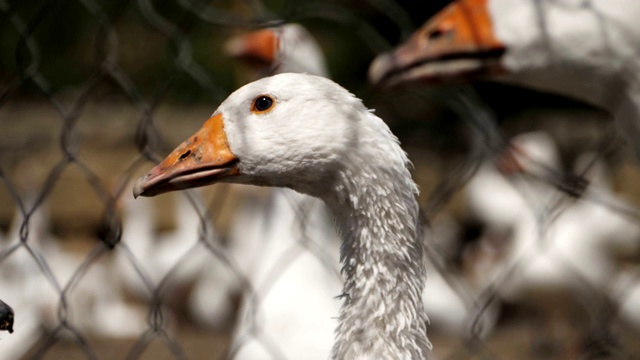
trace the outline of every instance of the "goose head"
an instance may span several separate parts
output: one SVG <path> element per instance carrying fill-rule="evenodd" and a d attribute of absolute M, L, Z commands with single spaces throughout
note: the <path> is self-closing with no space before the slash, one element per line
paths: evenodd
<path fill-rule="evenodd" d="M 258 80 L 240 88 L 230 95 L 198 131 L 179 146 L 145 176 L 139 179 L 134 187 L 134 195 L 151 196 L 170 191 L 206 185 L 218 182 L 226 182 L 291 188 L 297 191 L 318 197 L 322 197 L 337 175 L 348 163 L 355 163 L 364 157 L 374 162 L 389 159 L 388 153 L 397 154 L 396 148 L 384 146 L 385 141 L 391 140 L 397 144 L 384 122 L 369 112 L 357 98 L 331 80 L 313 75 L 286 73 Z"/>
<path fill-rule="evenodd" d="M 390 85 L 402 82 L 415 81 L 434 82 L 451 78 L 460 78 L 484 72 L 500 72 L 500 59 L 506 47 L 494 34 L 491 17 L 487 7 L 487 0 L 464 0 L 454 2 L 442 10 L 415 32 L 403 43 L 390 52 L 379 55 L 370 66 L 369 77 L 373 84 L 383 82 Z"/>
<path fill-rule="evenodd" d="M 374 83 L 398 84 L 412 82 L 428 82 L 475 79 L 481 76 L 572 97 L 606 109 L 612 109 L 616 94 L 633 75 L 637 78 L 637 53 L 639 49 L 640 27 L 636 19 L 640 9 L 640 3 L 632 0 L 621 0 L 614 6 L 607 1 L 545 0 L 541 1 L 519 0 L 457 0 L 429 20 L 407 40 L 391 52 L 378 56 L 369 69 L 370 80 Z"/>
<path fill-rule="evenodd" d="M 328 77 L 328 72 L 321 47 L 310 33 L 302 25 L 292 23 L 274 27 L 265 28 L 234 37 L 227 41 L 224 46 L 225 53 L 229 56 L 243 61 L 265 75 L 290 72 L 301 73 Z"/>

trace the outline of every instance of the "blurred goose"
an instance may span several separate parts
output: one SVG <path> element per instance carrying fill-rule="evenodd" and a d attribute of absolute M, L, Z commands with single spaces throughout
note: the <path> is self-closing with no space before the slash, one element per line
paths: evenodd
<path fill-rule="evenodd" d="M 19 210 L 16 214 L 3 250 L 19 247 L 0 263 L 0 285 L 6 300 L 11 302 L 17 315 L 15 321 L 16 336 L 3 340 L 2 354 L 8 358 L 20 358 L 47 330 L 52 331 L 62 326 L 62 330 L 69 326 L 82 333 L 111 337 L 125 337 L 136 336 L 143 332 L 146 327 L 145 312 L 125 302 L 119 283 L 112 277 L 104 263 L 96 262 L 89 265 L 81 277 L 73 279 L 83 262 L 82 256 L 65 250 L 60 246 L 60 241 L 49 232 L 49 220 L 46 205 L 40 205 L 26 219 Z M 51 271 L 51 278 L 39 267 L 38 262 Z M 25 245 L 21 245 L 21 233 L 26 235 Z M 65 291 L 65 303 L 61 304 L 61 291 Z M 62 336 L 77 336 L 70 332 L 62 331 Z M 66 311 L 58 312 L 61 306 L 65 307 Z M 23 225 L 29 232 L 22 233 Z M 72 280 L 75 285 L 66 288 Z M 30 207 L 33 201 L 26 201 Z M 58 318 L 64 313 L 64 319 Z M 62 319 L 68 324 L 61 324 Z M 31 250 L 26 249 L 27 244 Z"/>
<path fill-rule="evenodd" d="M 571 204 L 553 185 L 553 180 L 559 173 L 559 160 L 555 144 L 546 133 L 540 131 L 517 135 L 509 141 L 509 146 L 494 158 L 486 161 L 468 183 L 466 194 L 471 215 L 484 223 L 484 230 L 478 244 L 483 258 L 469 265 L 470 274 L 482 288 L 498 294 L 499 300 L 517 304 L 536 311 L 536 315 L 530 318 L 546 327 L 533 332 L 534 340 L 553 341 L 564 335 L 564 322 L 558 321 L 569 313 L 570 296 L 582 287 L 580 276 L 572 267 L 571 261 L 565 258 L 565 246 L 569 240 L 573 246 L 580 246 L 579 239 L 565 239 L 575 234 L 562 230 L 567 228 L 557 216 L 559 209 L 564 210 Z M 542 348 L 533 348 L 534 352 Z"/>
<path fill-rule="evenodd" d="M 329 77 L 324 55 L 320 46 L 306 28 L 299 24 L 290 23 L 279 26 L 267 28 L 234 37 L 225 43 L 224 50 L 228 56 L 241 60 L 249 66 L 243 67 L 243 71 L 248 71 L 247 67 L 256 72 L 251 76 L 255 79 L 279 73 L 291 72 L 296 73 L 306 73 L 320 76 Z"/>
<path fill-rule="evenodd" d="M 608 111 L 614 116 L 621 134 L 626 137 L 640 160 L 640 43 L 640 2 L 633 0 L 597 0 L 585 1 L 563 0 L 457 0 L 429 20 L 404 43 L 391 52 L 378 56 L 369 69 L 370 80 L 375 83 L 399 84 L 417 81 L 431 83 L 483 76 L 574 98 Z"/>
<path fill-rule="evenodd" d="M 513 139 L 510 158 L 516 171 L 501 172 L 508 182 L 503 184 L 509 195 L 514 187 L 521 196 L 521 205 L 513 209 L 514 216 L 513 233 L 498 262 L 486 279 L 488 284 L 495 286 L 501 297 L 510 301 L 527 304 L 542 312 L 537 319 L 555 327 L 537 333 L 557 338 L 567 336 L 565 326 L 576 323 L 575 318 L 561 322 L 557 320 L 577 312 L 595 319 L 594 314 L 600 314 L 609 306 L 607 295 L 611 279 L 617 274 L 615 255 L 615 248 L 640 248 L 640 227 L 620 212 L 615 204 L 622 205 L 614 195 L 603 188 L 603 167 L 594 162 L 592 154 L 587 154 L 578 161 L 578 174 L 584 174 L 590 183 L 582 195 L 576 200 L 556 189 L 552 180 L 559 163 L 554 143 L 543 133 L 538 132 L 519 135 Z M 591 328 L 585 327 L 580 331 L 586 331 L 601 327 L 605 332 L 607 327 L 595 320 Z M 484 211 L 490 211 L 490 203 L 484 203 Z M 589 171 L 584 173 L 585 163 L 590 163 Z"/>
<path fill-rule="evenodd" d="M 135 258 L 131 259 L 125 252 L 123 248 L 119 248 L 116 254 L 117 269 L 121 272 L 123 281 L 129 291 L 141 298 L 149 298 L 162 281 L 168 281 L 170 286 L 186 287 L 193 283 L 206 265 L 213 261 L 213 257 L 209 252 L 202 248 L 201 237 L 206 241 L 219 241 L 209 221 L 203 221 L 204 206 L 198 201 L 198 197 L 193 197 L 193 202 L 186 195 L 175 196 L 175 230 L 162 234 L 155 232 L 153 219 L 154 209 L 150 201 L 134 201 L 127 197 L 123 201 L 123 230 L 120 243 L 127 248 Z M 147 285 L 133 265 L 132 261 L 137 264 L 151 283 Z"/>
<path fill-rule="evenodd" d="M 426 318 L 421 299 L 424 282 L 423 248 L 419 233 L 417 190 L 408 170 L 408 159 L 385 123 L 365 107 L 360 100 L 332 81 L 318 76 L 288 73 L 265 78 L 243 86 L 228 97 L 199 131 L 173 151 L 166 159 L 138 181 L 134 188 L 134 196 L 151 196 L 170 191 L 222 182 L 230 182 L 266 186 L 286 187 L 322 199 L 331 210 L 342 237 L 341 257 L 345 279 L 335 341 L 331 356 L 335 359 L 425 359 L 431 346 L 426 336 Z"/>
<path fill-rule="evenodd" d="M 448 336 L 457 336 L 465 340 L 474 339 L 483 339 L 491 334 L 497 322 L 500 309 L 498 301 L 492 301 L 487 304 L 480 297 L 482 286 L 487 285 L 483 282 L 477 282 L 472 277 L 464 277 L 460 271 L 446 262 L 442 247 L 455 243 L 461 238 L 461 230 L 454 220 L 451 219 L 432 225 L 432 233 L 425 237 L 425 245 L 428 249 L 431 244 L 438 243 L 427 250 L 428 258 L 426 265 L 427 279 L 422 297 L 425 310 L 429 317 L 430 331 L 444 334 Z"/>
<path fill-rule="evenodd" d="M 27 249 L 20 241 L 20 228 L 23 222 L 23 217 L 16 213 L 6 237 L 2 235 L 2 254 L 7 256 L 0 261 L 0 284 L 3 300 L 11 304 L 18 317 L 14 321 L 14 327 L 15 332 L 11 337 L 2 337 L 2 355 L 12 359 L 18 359 L 23 357 L 39 339 L 44 333 L 41 323 L 39 301 L 49 301 L 53 304 L 60 297 L 56 296 L 45 299 L 40 292 L 44 282 L 40 280 L 42 276 L 34 260 Z M 38 248 L 38 238 L 31 230 L 26 243 L 31 247 Z M 15 248 L 12 253 L 8 252 Z M 32 229 L 33 225 L 28 227 Z"/>
<path fill-rule="evenodd" d="M 618 310 L 617 315 L 622 322 L 636 331 L 640 331 L 640 281 L 638 268 L 621 270 L 614 278 L 611 283 L 610 296 Z"/>
<path fill-rule="evenodd" d="M 259 251 L 261 255 L 249 276 L 250 288 L 245 292 L 232 342 L 231 357 L 235 359 L 266 359 L 277 358 L 296 359 L 300 358 L 315 359 L 326 359 L 332 347 L 337 317 L 339 313 L 339 302 L 335 297 L 340 294 L 342 280 L 340 276 L 338 262 L 339 246 L 338 237 L 330 223 L 331 219 L 318 199 L 306 197 L 301 200 L 301 194 L 291 193 L 275 193 L 267 210 L 273 217 L 260 234 L 260 246 L 253 251 Z"/>
<path fill-rule="evenodd" d="M 546 182 L 536 183 L 520 176 L 524 174 L 548 181 L 560 177 L 560 158 L 553 140 L 547 133 L 540 131 L 519 134 L 510 140 L 507 148 L 491 159 L 482 163 L 476 173 L 469 181 L 466 188 L 466 199 L 470 214 L 484 225 L 485 231 L 497 236 L 503 237 L 512 231 L 518 219 L 522 217 L 524 213 L 531 213 L 530 201 L 540 201 L 540 205 L 547 200 L 536 198 L 541 193 L 552 192 L 552 188 Z M 528 191 L 531 186 L 543 188 L 533 190 L 533 194 L 522 193 Z"/>
<path fill-rule="evenodd" d="M 57 289 L 41 270 L 31 273 L 31 278 L 26 282 L 33 286 L 32 291 L 38 294 L 34 298 L 37 304 L 40 319 L 44 326 L 50 330 L 60 326 L 59 309 L 62 305 L 59 291 L 66 289 L 66 321 L 79 331 L 107 337 L 134 337 L 140 335 L 146 328 L 146 310 L 127 303 L 123 296 L 123 290 L 117 277 L 113 277 L 106 263 L 99 260 L 92 263 L 84 269 L 81 277 L 76 280 L 73 279 L 81 269 L 85 259 L 82 254 L 74 253 L 62 247 L 60 241 L 49 231 L 50 221 L 46 205 L 42 205 L 29 216 L 29 244 L 33 247 L 36 257 L 47 265 L 60 288 Z M 72 288 L 67 286 L 74 281 Z M 30 260 L 35 266 L 35 260 Z M 15 224 L 19 230 L 19 223 Z M 121 326 L 124 322 L 128 326 Z"/>
<path fill-rule="evenodd" d="M 339 312 L 339 303 L 335 298 L 340 292 L 342 280 L 339 274 L 339 238 L 335 231 L 326 207 L 321 201 L 288 189 L 274 188 L 269 196 L 245 202 L 234 217 L 229 244 L 231 256 L 247 278 L 249 288 L 245 289 L 232 341 L 231 357 L 237 359 L 290 358 L 325 359 L 333 344 L 335 320 Z M 329 77 L 321 48 L 310 33 L 300 24 L 286 24 L 281 26 L 263 29 L 232 38 L 224 47 L 228 55 L 252 64 L 259 75 L 290 72 L 300 72 Z M 219 286 L 212 282 L 208 286 L 220 292 Z M 241 283 L 234 277 L 236 287 Z"/>

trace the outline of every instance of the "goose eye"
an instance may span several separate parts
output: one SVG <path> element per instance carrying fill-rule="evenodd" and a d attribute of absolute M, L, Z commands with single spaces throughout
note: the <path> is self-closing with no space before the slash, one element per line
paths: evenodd
<path fill-rule="evenodd" d="M 271 110 L 273 107 L 275 102 L 274 102 L 273 98 L 267 95 L 260 95 L 254 99 L 252 106 L 251 111 L 255 113 L 262 113 Z"/>

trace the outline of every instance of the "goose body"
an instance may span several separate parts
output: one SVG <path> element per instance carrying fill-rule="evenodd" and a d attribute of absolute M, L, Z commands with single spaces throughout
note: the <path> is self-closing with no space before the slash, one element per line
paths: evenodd
<path fill-rule="evenodd" d="M 617 274 L 613 280 L 609 291 L 609 295 L 617 307 L 618 315 L 622 322 L 636 331 L 640 331 L 640 281 L 638 277 L 638 268 L 633 269 L 624 270 Z"/>
<path fill-rule="evenodd" d="M 119 282 L 112 277 L 108 266 L 103 262 L 98 261 L 90 264 L 80 278 L 73 279 L 85 260 L 82 256 L 65 250 L 58 239 L 49 232 L 49 218 L 45 203 L 30 213 L 27 221 L 21 212 L 17 212 L 1 250 L 5 251 L 15 247 L 15 251 L 10 254 L 0 264 L 0 286 L 4 300 L 11 303 L 17 315 L 14 324 L 15 334 L 2 340 L 3 346 L 2 355 L 9 359 L 20 359 L 48 331 L 61 330 L 58 335 L 76 337 L 74 331 L 66 331 L 63 321 L 75 331 L 85 334 L 93 334 L 109 337 L 131 337 L 140 335 L 147 327 L 144 311 L 126 302 L 122 295 Z M 21 234 L 27 235 L 23 246 Z M 43 271 L 38 262 L 47 268 L 47 272 Z M 24 225 L 28 232 L 21 232 Z M 63 290 L 65 298 L 63 304 L 62 297 Z M 47 276 L 49 270 L 52 277 Z"/>
<path fill-rule="evenodd" d="M 11 305 L 18 316 L 14 323 L 14 333 L 10 336 L 2 336 L 3 354 L 9 358 L 21 358 L 25 355 L 44 333 L 42 326 L 41 310 L 43 297 L 38 293 L 42 291 L 43 285 L 47 286 L 43 280 L 36 263 L 27 250 L 26 246 L 20 245 L 20 228 L 23 222 L 23 216 L 16 214 L 7 235 L 2 234 L 2 245 L 1 252 L 10 251 L 12 247 L 17 247 L 15 251 L 3 260 L 0 264 L 0 286 L 2 290 L 2 299 Z M 31 236 L 27 238 L 27 243 L 36 249 L 40 248 L 39 237 L 34 234 L 32 220 L 30 228 Z M 56 299 L 47 299 L 52 307 Z"/>
<path fill-rule="evenodd" d="M 549 314 L 561 309 L 558 296 L 570 295 L 574 300 L 589 299 L 582 303 L 588 310 L 606 305 L 606 295 L 611 280 L 617 272 L 615 260 L 616 249 L 633 249 L 636 253 L 640 244 L 640 227 L 629 218 L 618 212 L 617 208 L 625 206 L 608 187 L 604 166 L 591 154 L 585 154 L 578 159 L 576 173 L 585 175 L 590 184 L 577 200 L 568 197 L 553 186 L 549 181 L 559 170 L 559 161 L 554 142 L 543 132 L 520 134 L 512 140 L 511 158 L 518 172 L 493 171 L 504 180 L 495 184 L 504 188 L 504 194 L 512 197 L 512 234 L 500 260 L 493 269 L 487 279 L 488 283 L 496 285 L 501 297 L 507 300 L 530 303 Z M 494 204 L 490 202 L 476 202 L 477 211 L 489 212 Z"/>
<path fill-rule="evenodd" d="M 370 68 L 370 78 L 374 83 L 383 82 L 397 84 L 417 81 L 431 83 L 435 81 L 450 81 L 454 79 L 474 79 L 482 76 L 569 97 L 589 103 L 611 113 L 614 117 L 622 135 L 627 137 L 639 158 L 640 116 L 640 24 L 637 19 L 640 14 L 640 2 L 632 0 L 595 0 L 586 2 L 569 0 L 457 0 L 430 19 L 404 43 L 391 52 L 378 56 Z"/>
<path fill-rule="evenodd" d="M 333 359 L 424 359 L 431 347 L 426 336 L 426 318 L 421 299 L 424 282 L 423 250 L 419 232 L 417 190 L 407 167 L 408 159 L 386 124 L 346 90 L 328 79 L 310 75 L 286 73 L 262 79 L 241 87 L 225 100 L 203 127 L 136 183 L 134 195 L 151 196 L 169 191 L 221 182 L 231 182 L 267 186 L 285 187 L 319 198 L 325 202 L 333 215 L 342 238 L 341 259 L 345 281 L 341 297 L 342 302 L 332 354 Z"/>
<path fill-rule="evenodd" d="M 340 292 L 342 280 L 340 276 L 338 263 L 339 243 L 333 241 L 337 236 L 333 227 L 328 226 L 328 214 L 319 200 L 291 192 L 274 195 L 267 212 L 278 219 L 265 225 L 259 238 L 262 246 L 258 248 L 262 256 L 256 264 L 249 278 L 251 289 L 245 292 L 232 342 L 231 353 L 233 359 L 271 359 L 275 358 L 294 359 L 302 358 L 315 359 L 326 359 L 332 347 L 335 319 L 339 313 L 339 301 L 335 298 Z"/>
<path fill-rule="evenodd" d="M 115 262 L 124 284 L 129 291 L 138 297 L 146 299 L 151 297 L 155 287 L 166 278 L 168 282 L 174 285 L 187 285 L 193 282 L 211 258 L 208 252 L 198 248 L 203 245 L 199 243 L 201 236 L 208 241 L 217 241 L 217 236 L 209 222 L 202 222 L 203 205 L 196 201 L 192 202 L 188 197 L 183 195 L 175 197 L 175 216 L 176 226 L 174 230 L 163 234 L 157 233 L 154 228 L 152 203 L 123 199 L 123 231 L 121 242 L 133 256 L 133 260 L 121 248 L 116 253 Z M 132 263 L 137 265 L 151 283 L 147 285 Z"/>

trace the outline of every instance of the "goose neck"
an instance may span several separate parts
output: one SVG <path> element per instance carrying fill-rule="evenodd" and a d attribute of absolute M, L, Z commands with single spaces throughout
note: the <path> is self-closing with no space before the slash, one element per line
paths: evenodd
<path fill-rule="evenodd" d="M 333 359 L 366 359 L 370 358 L 401 359 L 424 359 L 430 346 L 426 334 L 426 316 L 423 311 L 421 296 L 424 284 L 423 245 L 419 236 L 417 191 L 404 164 L 397 170 L 374 164 L 369 164 L 355 173 L 351 171 L 341 173 L 336 188 L 337 197 L 327 202 L 332 209 L 343 238 L 341 253 L 342 271 L 345 278 L 345 285 L 341 297 L 343 302 L 333 355 Z"/>

